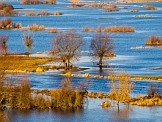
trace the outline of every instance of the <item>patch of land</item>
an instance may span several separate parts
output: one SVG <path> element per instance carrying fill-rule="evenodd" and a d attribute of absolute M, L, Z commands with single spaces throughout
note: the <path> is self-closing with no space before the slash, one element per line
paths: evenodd
<path fill-rule="evenodd" d="M 42 66 L 42 65 L 52 61 L 56 61 L 59 60 L 55 58 L 43 57 L 32 57 L 28 56 L 12 55 L 9 55 L 5 56 L 0 56 L 0 70 L 3 70 L 7 72 L 36 72 L 36 70 L 43 71 L 50 69 L 55 69 L 58 67 L 56 66 Z"/>

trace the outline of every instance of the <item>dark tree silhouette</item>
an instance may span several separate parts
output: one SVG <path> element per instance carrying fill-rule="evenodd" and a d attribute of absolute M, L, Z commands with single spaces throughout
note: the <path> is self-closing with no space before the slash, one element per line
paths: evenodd
<path fill-rule="evenodd" d="M 83 40 L 81 36 L 73 30 L 70 30 L 66 32 L 59 33 L 54 40 L 52 51 L 54 55 L 58 56 L 60 59 L 62 64 L 63 62 L 65 70 L 65 71 L 69 71 L 72 66 L 72 61 L 71 63 L 72 59 L 74 61 L 79 60 L 80 52 L 80 48 L 83 44 Z"/>
<path fill-rule="evenodd" d="M 102 71 L 103 61 L 104 58 L 110 58 L 111 55 L 112 57 L 113 51 L 113 46 L 112 41 L 109 35 L 101 33 L 97 33 L 91 40 L 91 46 L 90 44 L 91 50 L 91 54 L 93 58 L 93 59 L 98 60 L 98 64 L 100 68 L 100 71 Z"/>
<path fill-rule="evenodd" d="M 30 52 L 31 47 L 32 49 L 33 42 L 32 35 L 28 32 L 24 32 L 23 34 L 23 38 L 24 46 L 25 46 L 27 50 L 26 54 L 29 56 Z"/>
<path fill-rule="evenodd" d="M 0 35 L 0 50 L 4 52 L 3 53 L 5 56 L 7 53 L 7 46 L 8 36 L 6 35 Z"/>

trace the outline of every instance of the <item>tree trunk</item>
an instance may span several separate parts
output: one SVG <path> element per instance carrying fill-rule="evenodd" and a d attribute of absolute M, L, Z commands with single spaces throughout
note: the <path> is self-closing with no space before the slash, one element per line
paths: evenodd
<path fill-rule="evenodd" d="M 118 108 L 118 112 L 120 110 L 119 105 L 119 100 L 117 104 Z"/>
<path fill-rule="evenodd" d="M 102 73 L 102 61 L 103 57 L 100 57 L 99 62 L 100 73 L 101 71 Z"/>

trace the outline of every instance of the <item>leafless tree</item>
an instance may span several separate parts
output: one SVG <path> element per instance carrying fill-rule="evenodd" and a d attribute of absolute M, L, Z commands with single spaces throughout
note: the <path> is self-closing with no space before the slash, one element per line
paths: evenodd
<path fill-rule="evenodd" d="M 83 44 L 83 40 L 81 36 L 77 33 L 76 32 L 75 30 L 70 30 L 66 32 L 62 32 L 57 35 L 55 39 L 54 37 L 54 41 L 52 50 L 53 54 L 59 57 L 61 61 L 64 65 L 65 71 L 69 71 L 71 66 L 72 62 L 70 61 L 74 61 L 79 60 L 80 52 L 80 48 Z"/>
<path fill-rule="evenodd" d="M 6 56 L 7 52 L 7 46 L 8 36 L 6 35 L 0 35 L 0 50 L 3 51 L 3 52 Z"/>
<path fill-rule="evenodd" d="M 91 54 L 93 58 L 93 59 L 98 60 L 98 64 L 100 68 L 100 71 L 102 71 L 103 61 L 103 59 L 108 58 L 112 55 L 110 54 L 113 54 L 113 47 L 112 40 L 109 35 L 102 33 L 97 33 L 91 40 L 91 46 L 90 44 L 91 50 Z"/>
<path fill-rule="evenodd" d="M 33 44 L 33 40 L 32 35 L 28 32 L 24 32 L 23 34 L 23 38 L 24 46 L 25 46 L 27 50 L 26 54 L 29 56 L 30 52 L 30 48 L 31 49 Z"/>

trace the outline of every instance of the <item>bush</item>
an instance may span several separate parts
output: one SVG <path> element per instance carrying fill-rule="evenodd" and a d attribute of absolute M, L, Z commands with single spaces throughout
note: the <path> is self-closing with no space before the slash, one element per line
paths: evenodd
<path fill-rule="evenodd" d="M 110 27 L 105 27 L 104 30 L 104 32 L 135 32 L 135 29 L 133 27 L 127 26 L 108 26 Z"/>
<path fill-rule="evenodd" d="M 51 109 L 58 110 L 65 110 L 65 111 L 69 110 L 73 110 L 82 108 L 84 101 L 84 95 L 86 92 L 84 88 L 85 87 L 74 87 L 72 83 L 68 79 L 64 80 L 61 82 L 61 86 L 59 89 L 53 90 L 48 91 L 48 90 L 37 91 L 33 91 L 30 86 L 29 82 L 27 78 L 18 79 L 16 83 L 16 84 L 6 79 L 4 74 L 2 73 L 0 73 L 0 94 L 1 92 L 0 99 L 0 108 L 22 109 L 24 110 L 35 109 L 43 110 L 53 108 Z"/>
<path fill-rule="evenodd" d="M 47 29 L 47 32 L 52 33 L 58 33 L 59 32 L 57 28 L 50 28 L 52 29 Z"/>
<path fill-rule="evenodd" d="M 20 3 L 23 4 L 56 4 L 56 0 L 21 0 Z"/>
<path fill-rule="evenodd" d="M 0 4 L 0 15 L 3 16 L 9 16 L 14 15 L 12 16 L 17 15 L 17 14 L 14 10 L 13 6 L 9 4 L 1 3 Z"/>
<path fill-rule="evenodd" d="M 86 27 L 86 26 L 82 28 L 82 32 L 94 32 L 94 28 L 90 27 Z"/>
<path fill-rule="evenodd" d="M 75 109 L 82 108 L 82 106 L 84 102 L 84 91 L 81 91 L 84 89 L 79 89 L 75 88 L 73 84 L 68 80 L 70 79 L 66 79 L 61 82 L 61 86 L 59 90 L 53 90 L 51 91 L 52 103 L 52 108 L 64 110 L 68 110 L 71 109 L 69 110 Z"/>
<path fill-rule="evenodd" d="M 33 25 L 29 25 L 28 24 L 27 29 L 34 31 L 43 31 L 45 29 L 44 25 L 40 25 L 34 24 Z"/>
<path fill-rule="evenodd" d="M 12 19 L 8 18 L 4 18 L 0 20 L 0 29 L 7 29 L 20 28 L 22 27 L 20 23 L 14 23 L 13 24 Z"/>
<path fill-rule="evenodd" d="M 151 36 L 147 39 L 146 40 L 145 44 L 147 45 L 156 46 L 162 45 L 162 38 L 158 36 Z"/>
<path fill-rule="evenodd" d="M 143 8 L 145 8 L 149 10 L 157 10 L 157 8 L 153 6 L 149 5 L 144 5 Z"/>

